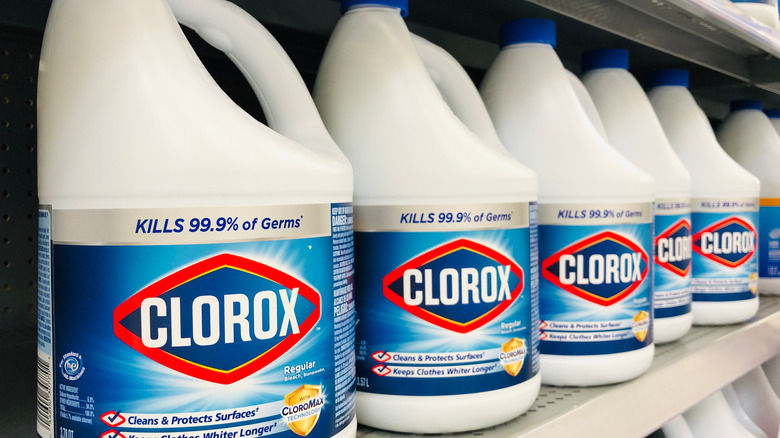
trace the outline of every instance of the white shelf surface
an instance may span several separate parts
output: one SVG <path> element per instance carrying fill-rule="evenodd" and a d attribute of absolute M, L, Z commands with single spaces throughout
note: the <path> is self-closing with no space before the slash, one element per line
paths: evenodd
<path fill-rule="evenodd" d="M 718 389 L 735 380 L 780 352 L 780 297 L 761 297 L 758 315 L 749 322 L 737 325 L 714 327 L 696 327 L 680 341 L 656 347 L 655 359 L 649 371 L 635 380 L 615 385 L 588 388 L 554 387 L 543 386 L 539 398 L 529 411 L 512 421 L 495 427 L 452 436 L 511 437 L 538 438 L 580 436 L 606 438 L 640 437 L 649 435 L 674 416 L 684 411 Z M 389 438 L 402 435 L 360 427 L 357 435 L 364 438 Z"/>
<path fill-rule="evenodd" d="M 737 8 L 734 4 L 727 0 L 669 0 L 672 4 L 711 23 L 738 38 L 775 57 L 780 57 L 780 32 L 754 20 Z"/>

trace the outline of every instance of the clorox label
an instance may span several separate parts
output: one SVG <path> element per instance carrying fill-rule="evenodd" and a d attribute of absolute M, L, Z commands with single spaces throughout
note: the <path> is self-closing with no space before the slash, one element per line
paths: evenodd
<path fill-rule="evenodd" d="M 656 201 L 654 218 L 655 224 L 654 256 L 655 266 L 653 273 L 653 318 L 665 318 L 683 315 L 691 312 L 691 271 L 693 250 L 690 205 L 690 200 L 661 199 Z"/>
<path fill-rule="evenodd" d="M 51 236 L 49 278 L 54 322 L 49 377 L 53 403 L 49 410 L 55 429 L 76 436 L 121 436 L 144 438 L 187 435 L 202 438 L 221 438 L 230 436 L 331 437 L 354 421 L 354 312 L 352 206 L 347 204 L 196 209 L 125 210 L 53 210 L 50 222 L 42 222 Z"/>
<path fill-rule="evenodd" d="M 642 284 L 648 274 L 649 264 L 648 255 L 637 243 L 622 235 L 611 231 L 603 231 L 574 243 L 545 259 L 542 265 L 543 276 L 558 287 L 588 301 L 605 306 L 619 302 L 628 296 Z"/>
<path fill-rule="evenodd" d="M 759 272 L 759 277 L 771 279 L 780 278 L 780 198 L 762 198 L 760 201 L 760 209 L 759 213 L 760 233 L 758 240 Z"/>
<path fill-rule="evenodd" d="M 652 222 L 650 203 L 583 205 L 555 204 L 539 206 L 539 251 L 542 277 L 540 285 L 541 354 L 587 355 L 615 353 L 642 348 L 652 343 L 651 304 Z"/>
<path fill-rule="evenodd" d="M 710 225 L 694 234 L 693 239 L 693 248 L 698 254 L 710 260 L 728 267 L 735 268 L 745 264 L 751 257 L 755 251 L 757 238 L 756 232 L 752 225 L 740 218 L 732 216 Z"/>
<path fill-rule="evenodd" d="M 687 276 L 690 271 L 691 255 L 691 230 L 689 221 L 685 219 L 680 219 L 656 237 L 655 246 L 655 258 L 659 266 L 679 276 L 683 277 Z"/>
<path fill-rule="evenodd" d="M 756 225 L 758 220 L 758 199 L 697 199 L 693 202 L 692 225 L 692 269 L 693 273 L 692 290 L 694 301 L 735 301 L 755 298 L 758 278 L 758 262 L 757 251 L 759 243 Z"/>
<path fill-rule="evenodd" d="M 297 278 L 265 264 L 231 254 L 220 254 L 186 267 L 148 286 L 118 306 L 114 313 L 114 331 L 118 338 L 147 357 L 167 367 L 196 378 L 217 383 L 231 384 L 264 368 L 298 344 L 318 324 L 321 313 L 321 298 L 318 292 Z"/>
<path fill-rule="evenodd" d="M 435 248 L 405 263 L 384 277 L 385 297 L 408 312 L 437 326 L 460 333 L 467 333 L 483 326 L 505 311 L 522 294 L 524 273 L 521 267 L 502 254 L 486 246 L 467 239 L 458 239 Z"/>
<path fill-rule="evenodd" d="M 360 270 L 356 286 L 362 291 L 357 310 L 360 323 L 357 328 L 357 384 L 360 391 L 398 395 L 444 395 L 467 394 L 508 387 L 530 379 L 538 372 L 538 319 L 533 317 L 532 310 L 539 296 L 530 281 L 537 263 L 530 250 L 535 234 L 535 205 L 515 204 L 421 206 L 361 207 L 356 210 L 356 268 Z"/>

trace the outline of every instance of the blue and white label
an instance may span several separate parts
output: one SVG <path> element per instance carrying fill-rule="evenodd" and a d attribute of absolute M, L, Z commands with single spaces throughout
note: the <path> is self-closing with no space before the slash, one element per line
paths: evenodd
<path fill-rule="evenodd" d="M 55 370 L 39 374 L 39 392 L 49 391 L 54 402 L 39 420 L 39 430 L 54 431 L 67 436 L 186 437 L 293 436 L 331 437 L 345 428 L 354 418 L 354 317 L 352 205 L 344 203 L 291 206 L 141 210 L 41 210 L 52 218 L 50 223 L 42 221 L 41 235 L 51 235 L 50 249 L 40 248 L 42 260 L 50 253 L 51 271 L 41 273 L 51 285 L 53 320 L 52 353 Z"/>
<path fill-rule="evenodd" d="M 760 200 L 758 249 L 759 257 L 759 278 L 780 278 L 780 198 L 763 198 Z"/>
<path fill-rule="evenodd" d="M 676 199 L 656 200 L 654 212 L 655 227 L 654 252 L 655 268 L 653 272 L 653 300 L 654 318 L 665 318 L 683 315 L 691 312 L 691 273 L 692 253 L 691 238 L 692 234 L 690 206 L 690 200 Z"/>
<path fill-rule="evenodd" d="M 651 285 L 652 245 L 652 207 L 649 203 L 583 205 L 557 204 L 539 205 L 539 258 L 541 262 L 540 304 L 541 324 L 541 354 L 586 355 L 619 353 L 644 348 L 652 343 Z"/>
<path fill-rule="evenodd" d="M 759 203 L 757 198 L 739 198 L 737 199 L 694 199 L 692 203 L 692 247 L 693 251 L 692 266 L 692 293 L 693 301 L 737 301 L 755 298 L 758 279 L 758 240 L 757 227 Z"/>
<path fill-rule="evenodd" d="M 356 287 L 360 295 L 357 301 L 357 386 L 360 391 L 382 394 L 426 396 L 468 394 L 509 387 L 526 381 L 538 373 L 538 323 L 532 313 L 537 297 L 531 278 L 536 267 L 531 250 L 531 228 L 536 219 L 527 202 L 506 204 L 426 206 L 373 206 L 357 207 L 355 214 Z"/>
<path fill-rule="evenodd" d="M 751 3 L 758 4 L 773 5 L 773 0 L 731 0 L 732 3 Z"/>

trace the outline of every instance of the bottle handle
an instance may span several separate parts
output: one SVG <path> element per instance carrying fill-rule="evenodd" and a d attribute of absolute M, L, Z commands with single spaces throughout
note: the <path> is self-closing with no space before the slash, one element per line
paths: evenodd
<path fill-rule="evenodd" d="M 607 134 L 597 109 L 587 89 L 579 78 L 572 72 L 567 69 L 565 72 L 568 79 L 574 91 L 578 101 L 588 118 L 593 127 L 596 129 L 603 139 L 608 141 Z"/>
<path fill-rule="evenodd" d="M 167 0 L 178 22 L 196 31 L 206 42 L 225 53 L 236 65 L 248 81 L 259 100 L 270 128 L 302 145 L 313 147 L 337 148 L 328 133 L 311 98 L 310 94 L 297 69 L 279 43 L 255 18 L 236 5 L 225 0 Z"/>
<path fill-rule="evenodd" d="M 482 142 L 491 147 L 502 151 L 506 150 L 499 138 L 480 95 L 471 79 L 463 68 L 451 54 L 442 48 L 417 35 L 412 34 L 412 41 L 429 74 L 445 101 L 453 112 Z"/>

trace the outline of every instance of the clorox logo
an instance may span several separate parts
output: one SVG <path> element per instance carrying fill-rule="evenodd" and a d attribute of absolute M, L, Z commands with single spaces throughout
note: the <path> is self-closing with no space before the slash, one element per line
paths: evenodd
<path fill-rule="evenodd" d="M 740 266 L 750 259 L 755 251 L 757 236 L 755 229 L 747 222 L 739 218 L 731 217 L 718 222 L 700 231 L 693 235 L 693 250 L 704 257 L 723 265 L 733 268 Z"/>
<path fill-rule="evenodd" d="M 605 231 L 582 240 L 563 249 L 544 260 L 542 264 L 542 274 L 546 279 L 562 289 L 591 302 L 605 306 L 611 305 L 624 299 L 640 286 L 648 274 L 649 260 L 647 253 L 637 244 L 624 236 L 610 231 Z"/>
<path fill-rule="evenodd" d="M 114 332 L 118 338 L 147 357 L 169 368 L 199 379 L 222 384 L 231 384 L 260 370 L 294 347 L 319 322 L 321 311 L 321 299 L 319 293 L 301 280 L 274 268 L 253 260 L 230 254 L 221 254 L 196 263 L 171 274 L 143 289 L 118 306 L 114 312 Z"/>
<path fill-rule="evenodd" d="M 692 253 L 691 240 L 691 227 L 689 222 L 685 219 L 681 219 L 667 229 L 656 238 L 655 243 L 656 252 L 655 259 L 656 264 L 684 278 L 690 271 Z"/>
<path fill-rule="evenodd" d="M 403 309 L 432 324 L 459 333 L 467 333 L 485 325 L 505 310 L 520 296 L 523 289 L 523 270 L 506 256 L 484 245 L 465 239 L 459 239 L 431 250 L 405 263 L 386 275 L 383 281 L 384 296 Z"/>

